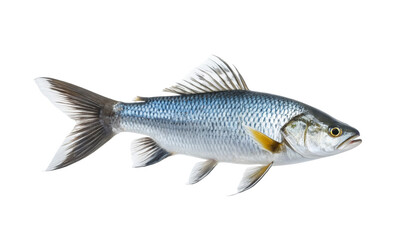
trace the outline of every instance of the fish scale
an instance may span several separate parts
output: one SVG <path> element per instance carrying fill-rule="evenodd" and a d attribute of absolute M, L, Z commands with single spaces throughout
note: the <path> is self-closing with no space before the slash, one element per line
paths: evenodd
<path fill-rule="evenodd" d="M 145 102 L 133 103 L 119 103 L 118 107 L 120 110 L 116 112 L 114 127 L 124 132 L 132 132 L 147 135 L 153 139 L 163 148 L 172 153 L 182 153 L 197 157 L 235 163 L 257 163 L 262 164 L 274 161 L 276 165 L 281 159 L 261 148 L 247 132 L 244 126 L 249 126 L 265 134 L 275 140 L 281 142 L 281 135 L 280 130 L 288 120 L 305 111 L 300 105 L 287 98 L 257 92 L 236 90 L 238 91 L 207 93 L 169 97 L 160 97 L 148 98 Z"/>

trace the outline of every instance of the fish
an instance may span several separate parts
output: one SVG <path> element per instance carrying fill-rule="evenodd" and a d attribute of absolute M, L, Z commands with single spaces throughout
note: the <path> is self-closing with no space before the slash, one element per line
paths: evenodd
<path fill-rule="evenodd" d="M 358 130 L 307 104 L 285 97 L 249 90 L 248 86 L 236 67 L 216 56 L 211 56 L 208 60 L 193 70 L 183 81 L 163 90 L 174 95 L 169 96 L 147 97 L 136 97 L 133 101 L 125 102 L 113 100 L 72 84 L 52 78 L 42 77 L 35 79 L 42 93 L 56 106 L 77 123 L 56 153 L 47 170 L 55 170 L 68 166 L 85 158 L 98 149 L 117 134 L 125 131 L 145 135 L 131 143 L 131 153 L 134 167 L 143 167 L 155 164 L 173 155 L 182 154 L 192 156 L 204 160 L 195 164 L 191 172 L 188 183 L 195 184 L 202 180 L 220 163 L 232 163 L 254 165 L 246 170 L 237 189 L 238 194 L 255 186 L 273 166 L 299 163 L 330 156 L 350 150 L 361 144 L 360 134 Z"/>

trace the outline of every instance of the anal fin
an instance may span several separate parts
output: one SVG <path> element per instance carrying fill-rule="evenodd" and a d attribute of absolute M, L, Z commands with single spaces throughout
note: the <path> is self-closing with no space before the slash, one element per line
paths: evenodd
<path fill-rule="evenodd" d="M 133 167 L 143 167 L 151 165 L 156 163 L 172 155 L 172 154 L 168 152 L 164 149 L 159 146 L 152 138 L 148 137 L 144 137 L 133 141 L 131 145 L 132 156 L 133 162 Z"/>
<path fill-rule="evenodd" d="M 191 172 L 188 184 L 194 184 L 200 181 L 210 173 L 214 168 L 217 164 L 218 162 L 215 160 L 210 159 L 205 161 L 196 163 Z"/>
<path fill-rule="evenodd" d="M 257 184 L 263 177 L 266 174 L 273 164 L 273 162 L 270 163 L 270 164 L 263 166 L 254 167 L 248 168 L 245 172 L 241 181 L 238 187 L 238 193 L 244 192 L 244 191 L 248 190 Z"/>

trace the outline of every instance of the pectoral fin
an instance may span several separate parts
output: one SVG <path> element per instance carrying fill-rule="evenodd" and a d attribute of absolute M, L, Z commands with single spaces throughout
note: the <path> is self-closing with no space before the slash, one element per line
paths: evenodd
<path fill-rule="evenodd" d="M 240 193 L 245 191 L 251 188 L 257 184 L 263 177 L 266 174 L 273 164 L 273 161 L 269 164 L 264 166 L 253 167 L 246 170 L 240 183 L 238 187 L 238 192 L 236 193 Z"/>
<path fill-rule="evenodd" d="M 284 148 L 284 147 L 283 143 L 278 142 L 274 140 L 262 133 L 254 129 L 247 126 L 245 126 L 250 133 L 251 135 L 257 143 L 259 143 L 262 148 L 272 153 L 277 153 L 281 152 Z"/>
<path fill-rule="evenodd" d="M 197 163 L 192 170 L 190 176 L 188 184 L 194 184 L 200 181 L 210 173 L 218 163 L 216 160 L 208 160 L 206 161 Z"/>

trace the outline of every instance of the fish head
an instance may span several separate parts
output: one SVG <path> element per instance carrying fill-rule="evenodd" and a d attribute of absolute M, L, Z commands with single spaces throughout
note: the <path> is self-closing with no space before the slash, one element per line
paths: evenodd
<path fill-rule="evenodd" d="M 311 109 L 311 110 L 301 114 L 291 119 L 282 129 L 282 134 L 286 141 L 294 151 L 306 158 L 312 159 L 329 156 L 350 150 L 360 145 L 362 141 L 361 139 L 357 139 L 360 135 L 359 131 L 345 123 L 341 122 L 326 114 L 316 109 Z"/>

